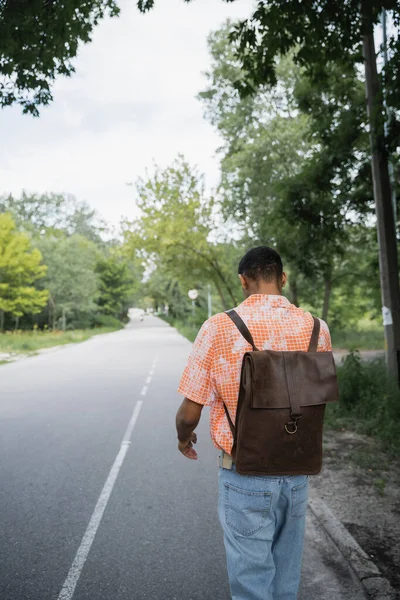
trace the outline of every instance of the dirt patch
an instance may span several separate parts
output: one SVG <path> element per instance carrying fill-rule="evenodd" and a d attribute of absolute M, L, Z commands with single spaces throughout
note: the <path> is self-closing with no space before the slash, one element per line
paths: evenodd
<path fill-rule="evenodd" d="M 389 458 L 381 449 L 378 443 L 370 438 L 348 431 L 326 431 L 325 436 L 325 459 L 322 474 L 312 478 L 312 485 L 338 518 L 372 559 L 385 577 L 390 581 L 394 589 L 400 592 L 400 461 Z"/>

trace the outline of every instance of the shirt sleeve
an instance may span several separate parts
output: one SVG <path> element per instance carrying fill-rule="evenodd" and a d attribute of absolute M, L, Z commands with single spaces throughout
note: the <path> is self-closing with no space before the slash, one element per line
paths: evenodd
<path fill-rule="evenodd" d="M 319 337 L 317 351 L 320 352 L 325 352 L 332 351 L 331 337 L 330 334 L 329 329 L 327 325 L 324 321 L 320 319 L 320 324 L 321 324 Z"/>
<path fill-rule="evenodd" d="M 179 385 L 178 392 L 192 401 L 202 405 L 210 405 L 213 401 L 215 397 L 215 390 L 212 375 L 212 371 L 214 359 L 213 328 L 212 324 L 209 320 L 204 323 L 197 336 Z"/>

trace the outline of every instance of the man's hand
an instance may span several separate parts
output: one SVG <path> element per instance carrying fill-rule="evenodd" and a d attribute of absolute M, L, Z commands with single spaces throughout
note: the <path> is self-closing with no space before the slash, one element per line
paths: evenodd
<path fill-rule="evenodd" d="M 187 440 L 178 442 L 178 448 L 181 453 L 186 457 L 193 460 L 197 460 L 198 456 L 192 445 L 197 443 L 197 436 L 193 431 Z"/>
<path fill-rule="evenodd" d="M 194 431 L 199 422 L 203 406 L 194 402 L 187 398 L 185 398 L 177 412 L 176 419 L 176 426 L 179 443 L 178 444 L 179 451 L 186 457 L 193 460 L 197 460 L 198 456 L 192 445 L 197 443 L 197 437 Z"/>

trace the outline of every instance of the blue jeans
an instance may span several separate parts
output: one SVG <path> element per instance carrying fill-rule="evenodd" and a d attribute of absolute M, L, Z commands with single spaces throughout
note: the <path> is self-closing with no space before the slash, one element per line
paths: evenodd
<path fill-rule="evenodd" d="M 299 588 L 308 496 L 308 476 L 259 477 L 238 475 L 235 470 L 228 470 L 219 468 L 219 518 L 223 529 L 231 594 L 233 600 L 296 600 Z"/>

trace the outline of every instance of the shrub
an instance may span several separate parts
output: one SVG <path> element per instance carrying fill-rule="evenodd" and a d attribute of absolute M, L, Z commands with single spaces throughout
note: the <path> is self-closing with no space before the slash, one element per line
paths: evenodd
<path fill-rule="evenodd" d="M 384 360 L 363 361 L 358 352 L 351 352 L 346 358 L 344 362 L 338 369 L 338 376 L 340 396 L 339 404 L 328 407 L 327 422 L 332 425 L 336 423 L 343 425 L 348 424 L 358 432 L 375 436 L 383 442 L 386 448 L 396 453 L 400 453 L 400 431 L 398 425 L 400 421 L 400 391 L 395 380 L 387 374 L 386 366 Z"/>
<path fill-rule="evenodd" d="M 107 315 L 99 314 L 94 316 L 93 322 L 93 326 L 96 327 L 106 327 L 117 328 L 121 327 L 121 322 L 116 318 L 110 315 Z"/>
<path fill-rule="evenodd" d="M 161 314 L 158 316 L 177 329 L 180 333 L 190 341 L 194 342 L 198 332 L 205 319 L 201 320 L 201 318 L 194 318 L 188 315 L 186 319 L 178 319 L 171 316 L 172 315 L 166 316 L 165 314 Z"/>

